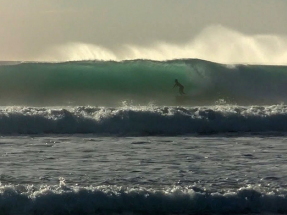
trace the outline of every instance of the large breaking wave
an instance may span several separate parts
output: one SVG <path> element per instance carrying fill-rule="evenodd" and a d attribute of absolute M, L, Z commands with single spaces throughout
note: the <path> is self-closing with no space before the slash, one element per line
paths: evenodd
<path fill-rule="evenodd" d="M 7 107 L 1 108 L 0 113 L 0 134 L 45 134 L 49 133 L 54 134 L 91 133 L 101 135 L 120 135 L 127 136 L 134 135 L 138 136 L 147 135 L 174 135 L 197 134 L 209 134 L 231 132 L 287 132 L 287 106 L 283 105 L 267 106 L 252 106 L 248 107 L 238 106 L 220 106 L 198 107 L 168 107 L 146 106 L 129 106 L 116 108 L 94 107 L 52 108 Z"/>
<path fill-rule="evenodd" d="M 159 105 L 212 105 L 219 100 L 232 104 L 245 105 L 263 105 L 278 104 L 287 101 L 287 66 L 225 65 L 195 59 L 183 60 L 161 61 L 140 60 L 113 62 L 115 61 L 90 61 L 55 63 L 22 63 L 15 65 L 0 65 L 0 105 L 33 105 L 41 106 L 64 105 L 80 105 L 117 106 L 124 101 L 137 105 L 145 105 L 152 103 Z M 178 79 L 184 86 L 186 94 L 184 97 L 178 97 L 178 89 L 173 89 L 174 79 Z"/>

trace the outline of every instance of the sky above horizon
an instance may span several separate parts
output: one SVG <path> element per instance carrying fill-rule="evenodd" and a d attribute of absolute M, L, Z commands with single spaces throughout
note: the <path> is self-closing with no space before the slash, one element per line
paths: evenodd
<path fill-rule="evenodd" d="M 154 58 L 159 60 L 172 58 L 193 57 L 204 58 L 223 62 L 236 61 L 245 61 L 250 58 L 248 54 L 241 59 L 234 53 L 240 51 L 258 55 L 254 62 L 268 58 L 268 53 L 272 51 L 272 61 L 285 64 L 287 41 L 287 0 L 281 0 L 149 0 L 84 0 L 0 0 L 0 60 L 82 60 L 95 58 L 104 59 Z M 209 53 L 214 51 L 223 55 L 218 59 Z M 230 44 L 235 44 L 230 55 Z M 225 53 L 221 53 L 221 48 L 225 48 Z"/>

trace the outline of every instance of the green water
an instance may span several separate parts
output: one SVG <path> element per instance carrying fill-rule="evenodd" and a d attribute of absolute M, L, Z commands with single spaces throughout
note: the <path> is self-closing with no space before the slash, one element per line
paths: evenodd
<path fill-rule="evenodd" d="M 229 66 L 198 60 L 179 60 L 163 62 L 143 60 L 133 60 L 135 61 L 111 62 L 98 62 L 92 61 L 76 62 L 54 63 L 24 63 L 16 65 L 12 65 L 0 66 L 0 100 L 3 105 L 41 104 L 48 105 L 60 105 L 64 104 L 79 105 L 116 105 L 123 101 L 133 102 L 136 104 L 146 104 L 151 102 L 162 105 L 175 105 L 179 102 L 187 104 L 213 103 L 220 99 L 235 102 L 258 100 L 268 102 L 282 102 L 286 99 L 287 85 L 287 66 Z M 183 98 L 179 98 L 178 88 L 173 88 L 174 83 L 174 79 L 178 79 L 181 84 L 185 87 L 186 96 Z"/>

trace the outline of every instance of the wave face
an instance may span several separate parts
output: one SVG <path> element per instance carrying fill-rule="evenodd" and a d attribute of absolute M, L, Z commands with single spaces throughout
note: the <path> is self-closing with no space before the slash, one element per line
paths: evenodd
<path fill-rule="evenodd" d="M 261 104 L 277 104 L 287 101 L 287 66 L 269 66 L 225 65 L 199 60 L 189 60 L 157 61 L 139 60 L 115 62 L 111 61 L 91 61 L 56 63 L 22 63 L 15 65 L 0 65 L 0 105 L 35 105 L 39 106 L 68 105 L 87 105 L 110 106 L 118 106 L 121 102 L 126 101 L 135 105 L 145 105 L 149 103 L 160 105 L 211 105 L 218 101 L 222 101 L 232 104 Z M 173 89 L 174 79 L 178 79 L 185 88 L 186 96 L 179 97 L 178 89 Z"/>
<path fill-rule="evenodd" d="M 62 134 L 85 133 L 92 133 L 100 135 L 121 135 L 125 136 L 166 135 L 206 134 L 233 132 L 287 132 L 287 106 L 280 105 L 274 106 L 252 106 L 248 107 L 236 106 L 217 106 L 186 108 L 178 107 L 137 106 L 133 107 L 129 106 L 117 108 L 84 107 L 66 108 L 42 108 L 8 107 L 0 109 L 0 134 Z"/>
<path fill-rule="evenodd" d="M 259 213 L 264 214 L 268 213 L 277 214 L 283 214 L 287 213 L 287 204 L 286 193 L 261 192 L 251 188 L 244 188 L 234 191 L 223 191 L 216 193 L 212 193 L 198 188 L 188 187 L 172 187 L 159 190 L 142 188 L 127 188 L 108 186 L 91 187 L 66 186 L 63 182 L 58 186 L 43 186 L 39 188 L 32 186 L 25 186 L 21 185 L 15 186 L 1 186 L 0 195 L 0 208 L 1 214 L 13 215 L 44 214 L 94 215 L 95 214 L 242 214 Z"/>

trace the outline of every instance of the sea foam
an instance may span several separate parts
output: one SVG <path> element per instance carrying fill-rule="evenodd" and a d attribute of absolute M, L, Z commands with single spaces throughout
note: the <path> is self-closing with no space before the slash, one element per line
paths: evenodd
<path fill-rule="evenodd" d="M 269 213 L 278 214 L 287 213 L 287 203 L 286 194 L 282 193 L 269 192 L 259 191 L 251 187 L 245 187 L 232 191 L 223 191 L 214 193 L 194 187 L 167 187 L 158 189 L 154 188 L 107 186 L 91 186 L 87 187 L 75 186 L 68 186 L 62 181 L 59 186 L 52 186 L 44 185 L 37 187 L 30 185 L 9 185 L 0 187 L 0 210 L 1 214 L 17 215 L 40 214 L 67 214 L 71 215 L 86 214 L 90 215 L 95 214 L 235 214 L 258 213 Z"/>

